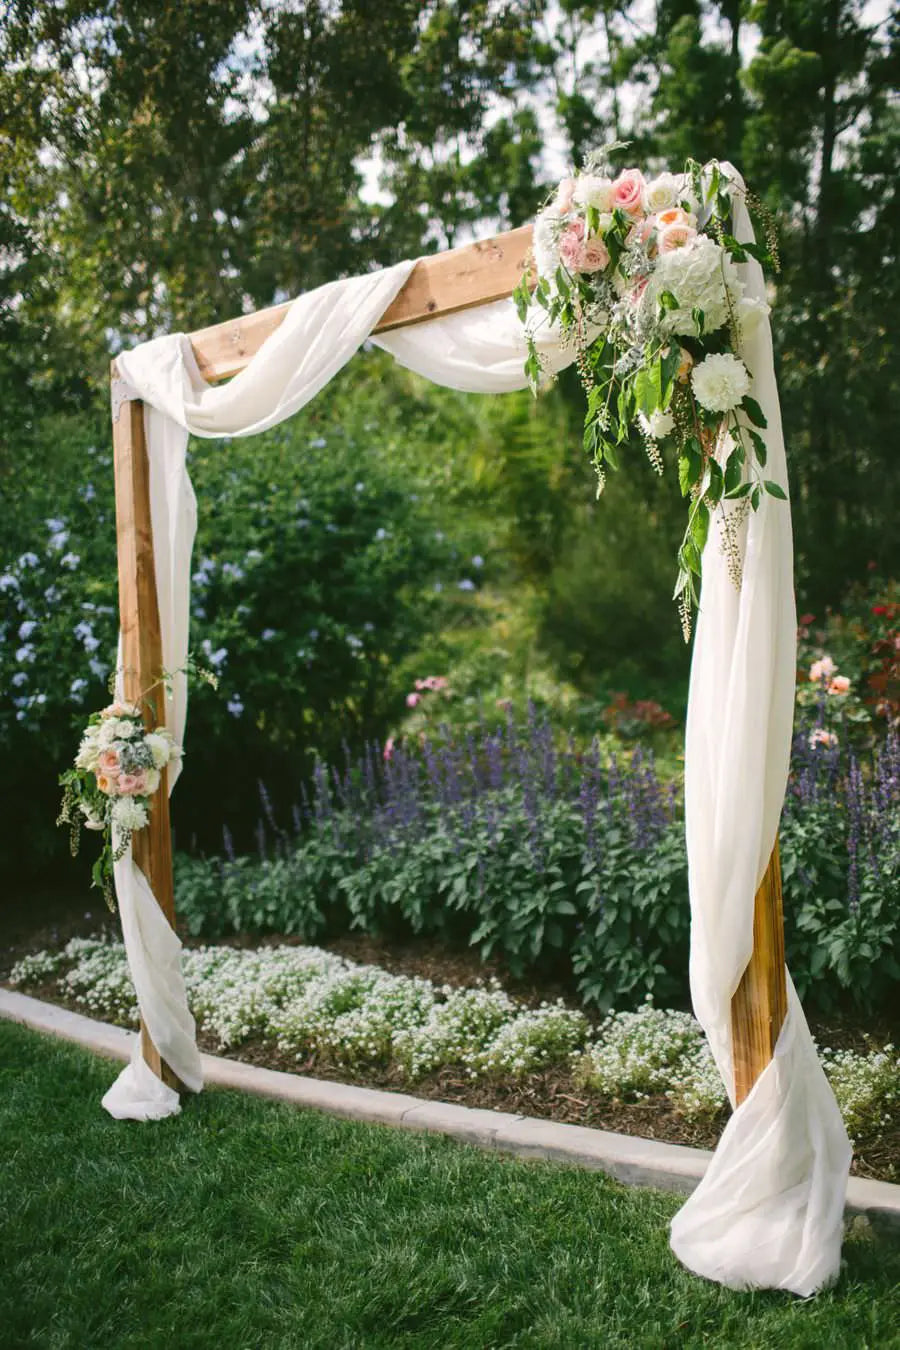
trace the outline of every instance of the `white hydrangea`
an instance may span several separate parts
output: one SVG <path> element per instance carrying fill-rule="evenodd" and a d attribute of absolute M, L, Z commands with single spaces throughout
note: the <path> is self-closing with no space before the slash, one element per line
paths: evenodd
<path fill-rule="evenodd" d="M 750 391 L 750 378 L 746 366 L 739 358 L 730 353 L 709 354 L 704 360 L 693 367 L 690 378 L 694 394 L 699 404 L 709 411 L 719 413 L 729 412 L 739 406 L 743 398 Z"/>
<path fill-rule="evenodd" d="M 168 731 L 163 728 L 145 735 L 145 742 L 152 755 L 154 767 L 159 770 L 167 766 L 171 758 L 176 757 L 180 750 L 174 744 Z"/>
<path fill-rule="evenodd" d="M 739 280 L 732 260 L 713 239 L 701 233 L 687 246 L 660 254 L 650 283 L 645 290 L 640 309 L 648 305 L 654 315 L 664 292 L 674 296 L 678 307 L 667 310 L 660 319 L 660 325 L 665 333 L 700 336 L 694 310 L 702 311 L 704 316 L 704 334 L 715 331 L 728 323 L 730 306 L 736 309 L 743 294 L 743 283 Z"/>
<path fill-rule="evenodd" d="M 610 213 L 612 205 L 612 183 L 610 179 L 601 176 L 589 174 L 582 174 L 576 179 L 573 195 L 573 202 L 579 206 L 591 206 L 604 213 Z"/>

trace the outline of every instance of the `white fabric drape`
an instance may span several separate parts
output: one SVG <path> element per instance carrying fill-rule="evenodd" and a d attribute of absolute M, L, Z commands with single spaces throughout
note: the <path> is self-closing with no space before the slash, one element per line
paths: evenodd
<path fill-rule="evenodd" d="M 685 809 L 692 919 L 690 970 L 692 1001 L 734 1104 L 730 1003 L 753 949 L 753 902 L 774 845 L 787 780 L 793 719 L 796 640 L 791 523 L 788 504 L 767 495 L 742 529 L 743 581 L 739 592 L 734 586 L 715 526 L 703 554 L 703 585 L 692 660 L 685 749 Z M 839 1109 L 821 1068 L 803 1013 L 788 975 L 788 1014 L 772 1061 L 729 1122 L 705 1177 L 672 1223 L 672 1248 L 688 1268 L 732 1287 L 775 1287 L 806 1295 L 833 1279 L 839 1270 L 843 1207 L 851 1150 Z M 766 416 L 767 478 L 789 487 L 769 323 L 765 319 L 745 342 L 742 355 L 753 379 L 751 391 Z M 764 277 L 753 259 L 739 269 L 749 298 L 765 301 Z M 735 236 L 752 241 L 752 227 L 743 199 L 736 199 Z"/>
<path fill-rule="evenodd" d="M 790 519 L 788 504 L 767 498 L 743 530 L 743 582 L 739 593 L 730 579 L 713 529 L 704 558 L 703 592 L 693 660 L 686 747 L 686 812 L 692 912 L 691 984 L 694 1004 L 725 1080 L 731 1090 L 730 1000 L 752 949 L 753 899 L 773 846 L 785 788 L 793 712 L 795 632 Z M 705 1179 L 672 1223 L 672 1247 L 690 1269 L 735 1287 L 780 1287 L 808 1295 L 837 1274 L 849 1144 L 793 989 L 789 986 L 789 1012 L 772 1062 L 729 1123 Z M 299 298 L 247 368 L 228 385 L 213 389 L 202 380 L 184 334 L 157 339 L 117 358 L 121 373 L 145 404 L 158 589 L 166 669 L 182 667 L 187 653 L 188 592 L 195 506 L 184 462 L 188 433 L 210 437 L 253 434 L 291 415 L 319 391 L 370 334 L 414 265 L 408 261 L 384 272 L 334 283 Z M 400 362 L 441 385 L 493 394 L 524 387 L 525 343 L 514 305 L 505 300 L 373 338 Z M 143 1014 L 167 1060 L 189 1086 L 200 1086 L 174 935 L 166 937 L 161 961 L 151 890 L 129 859 L 117 868 L 116 881 L 128 953 Z M 753 376 L 753 393 L 768 416 L 766 475 L 788 487 L 768 323 L 764 320 L 743 353 Z M 135 1059 L 104 1100 L 111 1110 L 142 1118 L 165 1114 L 167 1105 L 143 1078 Z M 539 342 L 548 364 L 558 370 L 574 357 L 544 327 Z M 179 740 L 184 732 L 185 689 L 179 682 L 168 710 L 169 727 Z M 741 268 L 748 294 L 763 298 L 762 270 L 754 261 Z M 735 229 L 739 238 L 751 238 L 750 220 L 739 202 Z"/>

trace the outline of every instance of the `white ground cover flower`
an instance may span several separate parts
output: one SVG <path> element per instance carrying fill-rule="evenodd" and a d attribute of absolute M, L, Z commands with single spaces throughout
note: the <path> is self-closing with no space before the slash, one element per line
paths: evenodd
<path fill-rule="evenodd" d="M 59 980 L 62 991 L 93 1014 L 137 1026 L 139 1021 L 138 1006 L 128 967 L 123 944 L 95 939 L 72 939 L 63 952 L 67 960 L 75 960 L 71 967 Z"/>
<path fill-rule="evenodd" d="M 598 1040 L 588 1048 L 579 1067 L 579 1074 L 587 1085 L 607 1094 L 665 1092 L 672 1082 L 672 1070 L 694 1055 L 703 1043 L 702 1029 L 690 1014 L 659 1009 L 647 1003 L 636 1012 L 610 1013 L 599 1029 Z"/>
<path fill-rule="evenodd" d="M 56 973 L 67 960 L 64 948 L 54 952 L 43 951 L 21 958 L 13 967 L 9 976 L 9 983 L 15 986 L 35 985 L 43 982 Z"/>
<path fill-rule="evenodd" d="M 433 1005 L 426 1020 L 420 1025 L 401 1032 L 394 1038 L 393 1047 L 395 1058 L 409 1078 L 415 1079 L 445 1065 L 462 1064 L 473 1070 L 480 1054 L 484 1052 L 495 1034 L 518 1010 L 515 1004 L 494 979 L 488 986 L 465 989 L 443 987 L 444 1000 Z"/>
<path fill-rule="evenodd" d="M 539 1008 L 520 1011 L 512 1020 L 501 1025 L 483 1051 L 475 1057 L 471 1067 L 475 1073 L 517 1078 L 552 1063 L 566 1063 L 585 1041 L 589 1030 L 587 1018 L 580 1012 L 566 1008 L 561 1000 L 553 1004 L 542 1004 Z"/>
<path fill-rule="evenodd" d="M 887 1044 L 882 1051 L 871 1050 L 865 1057 L 849 1050 L 832 1051 L 826 1048 L 820 1052 L 823 1065 L 841 1110 L 848 1133 L 853 1136 L 881 1128 L 888 1123 L 891 1109 L 900 1101 L 900 1055 L 892 1044 Z"/>

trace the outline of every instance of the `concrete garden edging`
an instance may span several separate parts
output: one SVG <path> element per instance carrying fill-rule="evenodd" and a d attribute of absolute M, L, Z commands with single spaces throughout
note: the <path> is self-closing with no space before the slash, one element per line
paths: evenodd
<path fill-rule="evenodd" d="M 277 1071 L 205 1053 L 202 1058 L 205 1083 L 316 1109 L 340 1117 L 448 1135 L 471 1144 L 527 1158 L 547 1159 L 601 1171 L 623 1183 L 689 1194 L 698 1183 L 712 1155 L 709 1151 L 592 1128 L 418 1098 L 412 1095 L 345 1084 Z M 0 988 L 0 1017 L 77 1044 L 107 1058 L 128 1061 L 135 1033 L 5 988 Z M 869 1223 L 874 1230 L 900 1235 L 900 1185 L 850 1176 L 844 1213 L 849 1221 Z"/>

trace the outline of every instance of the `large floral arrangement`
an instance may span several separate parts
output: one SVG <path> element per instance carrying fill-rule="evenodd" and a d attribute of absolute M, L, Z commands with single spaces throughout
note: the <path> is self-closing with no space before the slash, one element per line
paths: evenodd
<path fill-rule="evenodd" d="M 647 178 L 636 167 L 614 174 L 605 157 L 620 146 L 608 146 L 588 159 L 580 175 L 564 178 L 534 223 L 533 263 L 514 294 L 529 342 L 526 371 L 535 393 L 546 376 L 539 349 L 540 328 L 549 326 L 575 345 L 578 371 L 587 396 L 584 442 L 598 474 L 598 493 L 604 488 L 606 468 L 618 468 L 620 451 L 636 432 L 642 437 L 652 466 L 662 474 L 667 450 L 676 461 L 681 492 L 688 500 L 688 520 L 678 552 L 676 595 L 686 641 L 697 598 L 703 550 L 713 514 L 718 517 L 733 579 L 740 585 L 738 530 L 749 510 L 758 510 L 764 492 L 784 498 L 782 486 L 765 478 L 764 414 L 750 394 L 752 376 L 742 357 L 745 340 L 769 310 L 765 303 L 747 296 L 736 266 L 751 257 L 778 265 L 772 220 L 763 213 L 767 245 L 738 241 L 732 232 L 734 198 L 747 191 L 721 164 L 688 162 L 683 172 Z"/>
<path fill-rule="evenodd" d="M 112 908 L 112 865 L 126 854 L 134 832 L 147 826 L 153 796 L 168 765 L 183 753 L 165 728 L 146 729 L 140 706 L 118 701 L 91 716 L 83 734 L 73 767 L 59 777 L 64 790 L 58 822 L 70 825 L 72 852 L 77 854 L 81 826 L 104 833 L 102 850 L 92 869 L 92 883 L 102 888 Z"/>

